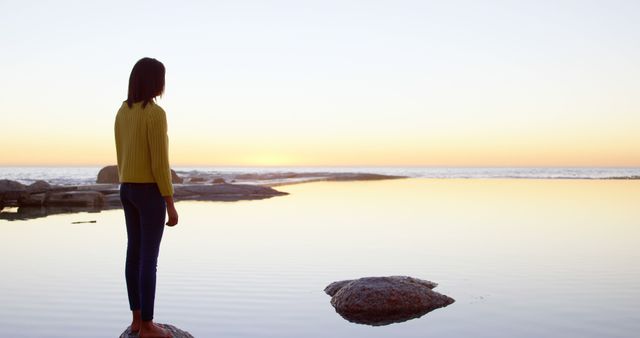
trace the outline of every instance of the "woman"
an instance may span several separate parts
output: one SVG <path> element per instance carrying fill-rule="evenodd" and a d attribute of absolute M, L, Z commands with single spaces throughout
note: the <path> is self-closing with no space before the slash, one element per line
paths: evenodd
<path fill-rule="evenodd" d="M 120 197 L 124 210 L 128 239 L 125 273 L 129 303 L 133 316 L 131 331 L 138 332 L 141 338 L 164 337 L 172 337 L 167 330 L 153 323 L 157 260 L 164 227 L 166 211 L 169 219 L 166 225 L 173 226 L 178 223 L 178 215 L 173 202 L 173 190 L 168 155 L 168 142 L 166 116 L 164 110 L 155 103 L 155 98 L 163 93 L 165 81 L 165 69 L 162 63 L 152 58 L 143 58 L 134 65 L 129 81 L 128 97 L 118 111 L 115 122 L 115 136 L 120 186 Z"/>

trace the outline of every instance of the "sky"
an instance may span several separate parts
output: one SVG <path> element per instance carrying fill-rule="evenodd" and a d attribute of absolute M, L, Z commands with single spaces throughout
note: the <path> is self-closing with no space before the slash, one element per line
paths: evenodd
<path fill-rule="evenodd" d="M 603 1 L 476 1 L 329 1 L 8 1 L 0 1 L 0 165 L 115 165 L 114 116 L 126 96 L 128 76 L 134 63 L 142 57 L 155 57 L 167 68 L 165 94 L 157 101 L 168 114 L 171 165 L 181 166 L 640 166 L 640 1 Z"/>

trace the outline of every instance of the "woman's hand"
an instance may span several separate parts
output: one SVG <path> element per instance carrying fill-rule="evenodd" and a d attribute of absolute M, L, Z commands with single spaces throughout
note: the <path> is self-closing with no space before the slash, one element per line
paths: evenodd
<path fill-rule="evenodd" d="M 165 196 L 165 199 L 167 207 L 168 221 L 166 225 L 171 227 L 176 225 L 178 223 L 178 219 L 179 217 L 176 209 L 174 205 L 174 202 L 172 196 Z"/>

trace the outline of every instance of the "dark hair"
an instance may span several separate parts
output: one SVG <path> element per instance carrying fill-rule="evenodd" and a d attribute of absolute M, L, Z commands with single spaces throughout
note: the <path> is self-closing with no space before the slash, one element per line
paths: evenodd
<path fill-rule="evenodd" d="M 153 58 L 146 57 L 139 60 L 134 66 L 130 74 L 128 91 L 127 104 L 131 109 L 133 103 L 143 101 L 143 108 L 157 96 L 162 95 L 165 85 L 165 67 L 161 62 Z"/>

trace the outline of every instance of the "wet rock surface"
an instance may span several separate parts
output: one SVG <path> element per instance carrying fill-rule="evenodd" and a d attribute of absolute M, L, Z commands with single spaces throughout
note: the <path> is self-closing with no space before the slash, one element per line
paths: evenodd
<path fill-rule="evenodd" d="M 158 324 L 166 329 L 171 332 L 172 336 L 172 338 L 193 338 L 195 337 L 188 332 L 182 330 L 172 325 L 166 324 Z M 138 333 L 132 333 L 129 326 L 127 329 L 118 337 L 121 338 L 139 338 L 139 337 Z"/>
<path fill-rule="evenodd" d="M 352 280 L 345 280 L 332 283 L 325 288 L 325 292 L 332 297 L 331 302 L 337 312 L 346 320 L 356 323 L 378 326 L 401 322 L 420 317 L 427 313 L 439 308 L 447 306 L 453 303 L 454 299 L 431 290 L 438 285 L 429 281 L 406 276 L 392 276 L 388 277 L 368 277 Z"/>

